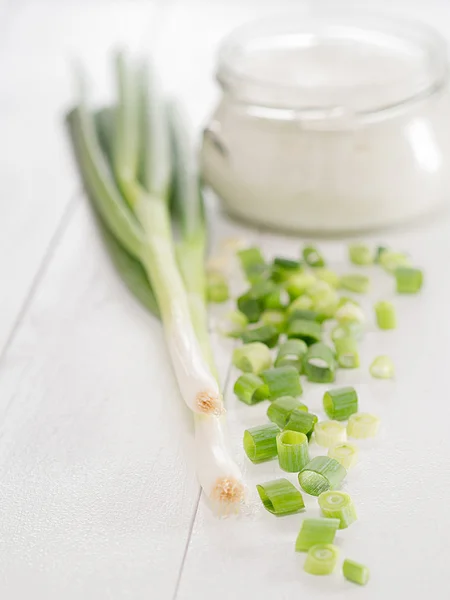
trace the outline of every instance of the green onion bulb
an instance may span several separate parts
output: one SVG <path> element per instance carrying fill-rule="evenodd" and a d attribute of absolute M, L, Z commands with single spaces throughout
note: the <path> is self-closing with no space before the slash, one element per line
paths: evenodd
<path fill-rule="evenodd" d="M 339 527 L 339 519 L 331 518 L 307 518 L 303 520 L 302 525 L 296 540 L 295 548 L 296 552 L 303 552 L 307 551 L 312 547 L 318 544 L 324 544 L 333 543 L 336 532 Z"/>
<path fill-rule="evenodd" d="M 284 478 L 267 482 L 256 486 L 260 498 L 264 506 L 269 512 L 278 516 L 283 516 L 296 513 L 304 509 L 304 502 L 301 494 L 290 481 Z"/>
<path fill-rule="evenodd" d="M 356 511 L 350 496 L 346 492 L 328 490 L 330 491 L 323 492 L 318 498 L 318 502 L 322 512 L 325 517 L 339 519 L 340 524 L 339 527 L 341 529 L 346 528 L 355 521 L 357 520 Z"/>
<path fill-rule="evenodd" d="M 345 468 L 336 460 L 323 456 L 319 456 L 312 459 L 302 470 L 299 474 L 299 482 L 303 490 L 307 493 L 314 496 L 318 496 L 323 492 L 328 490 L 337 488 L 345 477 L 347 472 Z"/>
<path fill-rule="evenodd" d="M 326 391 L 323 397 L 323 406 L 327 416 L 331 419 L 339 421 L 347 420 L 350 416 L 358 411 L 358 398 L 356 390 L 351 386 Z"/>
<path fill-rule="evenodd" d="M 346 441 L 347 437 L 347 433 L 345 425 L 335 420 L 317 422 L 314 428 L 315 441 L 319 445 L 323 447 L 329 448 Z"/>
<path fill-rule="evenodd" d="M 346 579 L 360 585 L 366 585 L 368 582 L 370 577 L 370 573 L 369 569 L 365 566 L 349 559 L 345 559 L 343 563 L 343 574 Z"/>
<path fill-rule="evenodd" d="M 376 357 L 370 366 L 370 373 L 374 378 L 385 379 L 389 379 L 394 377 L 395 372 L 395 368 L 392 360 L 387 356 L 383 355 L 383 356 Z"/>
<path fill-rule="evenodd" d="M 248 457 L 252 462 L 257 463 L 263 462 L 271 459 L 277 457 L 277 435 L 281 432 L 275 423 L 270 423 L 248 429 L 244 433 L 243 443 L 244 449 Z"/>
<path fill-rule="evenodd" d="M 347 442 L 343 443 L 340 443 L 328 449 L 328 456 L 336 460 L 347 470 L 354 466 L 358 462 L 359 451 L 356 445 Z"/>
<path fill-rule="evenodd" d="M 357 413 L 350 416 L 347 428 L 347 433 L 349 437 L 360 439 L 375 437 L 378 431 L 380 423 L 380 419 L 372 414 L 366 413 Z"/>
<path fill-rule="evenodd" d="M 300 432 L 287 430 L 278 434 L 276 440 L 278 452 L 279 465 L 284 470 L 288 472 L 298 472 L 309 462 L 308 439 L 306 435 Z"/>
<path fill-rule="evenodd" d="M 328 575 L 332 573 L 336 566 L 339 555 L 339 551 L 337 547 L 331 544 L 318 544 L 309 549 L 304 565 L 305 572 L 314 575 Z"/>

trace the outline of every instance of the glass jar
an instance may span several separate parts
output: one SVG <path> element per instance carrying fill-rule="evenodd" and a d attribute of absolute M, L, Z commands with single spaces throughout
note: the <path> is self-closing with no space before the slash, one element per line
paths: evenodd
<path fill-rule="evenodd" d="M 220 196 L 230 214 L 256 224 L 294 231 L 317 232 L 355 231 L 394 224 L 424 214 L 444 201 L 450 192 L 450 109 L 446 44 L 436 32 L 420 24 L 377 16 L 352 13 L 305 19 L 289 18 L 257 22 L 238 29 L 225 40 L 219 52 L 217 78 L 222 89 L 221 99 L 204 133 L 201 160 L 204 181 Z"/>

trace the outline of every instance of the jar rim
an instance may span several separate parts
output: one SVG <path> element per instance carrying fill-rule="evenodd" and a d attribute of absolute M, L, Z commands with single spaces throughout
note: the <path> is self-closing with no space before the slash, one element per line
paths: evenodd
<path fill-rule="evenodd" d="M 294 13 L 269 19 L 265 18 L 242 25 L 230 33 L 222 42 L 219 49 L 216 76 L 222 87 L 233 95 L 237 102 L 273 111 L 295 111 L 296 118 L 316 121 L 343 120 L 347 117 L 366 120 L 383 118 L 400 108 L 424 99 L 440 90 L 447 81 L 448 72 L 447 44 L 443 36 L 432 27 L 415 20 L 396 17 L 373 11 L 331 11 L 325 13 L 316 12 L 305 16 Z M 344 37 L 350 32 L 350 38 L 344 40 L 349 48 L 352 43 L 351 35 L 368 36 L 378 34 L 382 42 L 395 40 L 399 43 L 407 44 L 421 55 L 422 71 L 420 84 L 412 80 L 412 74 L 405 72 L 404 80 L 397 82 L 398 86 L 385 101 L 379 101 L 365 106 L 347 106 L 343 103 L 324 103 L 305 102 L 305 97 L 311 94 L 312 86 L 298 81 L 286 81 L 261 74 L 261 70 L 257 73 L 243 67 L 249 49 L 262 47 L 267 43 L 266 54 L 271 51 L 270 42 L 274 48 L 290 36 L 302 36 L 315 47 L 330 35 L 336 35 L 337 30 Z M 310 42 L 319 30 L 322 37 Z M 346 94 L 352 85 L 347 81 Z"/>

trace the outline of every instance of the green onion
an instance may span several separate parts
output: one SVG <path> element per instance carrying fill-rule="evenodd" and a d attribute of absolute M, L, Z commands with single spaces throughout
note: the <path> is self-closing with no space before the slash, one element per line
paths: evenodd
<path fill-rule="evenodd" d="M 307 351 L 307 345 L 303 340 L 291 339 L 280 345 L 275 362 L 275 367 L 292 366 L 296 368 L 299 373 L 302 373 L 303 367 L 303 358 Z"/>
<path fill-rule="evenodd" d="M 278 458 L 280 467 L 287 472 L 299 472 L 305 465 L 309 463 L 308 439 L 306 435 L 300 432 L 288 430 L 278 434 L 277 439 Z"/>
<path fill-rule="evenodd" d="M 379 264 L 380 263 L 380 259 L 383 253 L 389 250 L 388 249 L 388 248 L 384 246 L 377 246 L 377 247 L 374 254 L 374 262 Z"/>
<path fill-rule="evenodd" d="M 244 372 L 248 372 L 257 374 L 271 367 L 272 363 L 272 358 L 269 349 L 265 344 L 258 342 L 252 342 L 254 343 L 247 344 L 234 350 L 232 362 L 238 369 Z"/>
<path fill-rule="evenodd" d="M 330 575 L 335 569 L 339 555 L 339 549 L 331 544 L 319 544 L 309 549 L 304 565 L 304 571 L 313 575 Z"/>
<path fill-rule="evenodd" d="M 379 328 L 385 330 L 396 329 L 396 316 L 395 309 L 392 303 L 387 301 L 381 301 L 376 303 L 374 307 L 376 316 L 377 323 Z"/>
<path fill-rule="evenodd" d="M 357 463 L 358 459 L 359 451 L 357 447 L 353 444 L 346 442 L 335 445 L 328 450 L 328 456 L 338 461 L 344 468 L 348 469 L 352 467 Z"/>
<path fill-rule="evenodd" d="M 297 309 L 295 310 L 290 310 L 288 313 L 288 322 L 292 322 L 292 321 L 300 319 L 300 320 L 315 321 L 320 322 L 319 314 L 315 311 L 307 309 Z"/>
<path fill-rule="evenodd" d="M 255 247 L 251 247 L 238 251 L 237 255 L 240 261 L 242 269 L 247 277 L 252 277 L 259 268 L 266 266 L 266 262 L 259 248 Z"/>
<path fill-rule="evenodd" d="M 373 255 L 371 249 L 367 245 L 360 243 L 350 244 L 348 248 L 349 252 L 349 258 L 352 263 L 356 265 L 371 265 L 373 262 Z"/>
<path fill-rule="evenodd" d="M 281 282 L 285 281 L 291 277 L 294 274 L 301 272 L 302 266 L 299 261 L 293 260 L 286 258 L 280 257 L 276 257 L 273 262 L 272 275 L 273 280 Z"/>
<path fill-rule="evenodd" d="M 280 333 L 284 331 L 286 322 L 286 318 L 285 313 L 281 310 L 265 310 L 261 316 L 261 322 L 267 325 L 271 325 L 277 328 Z"/>
<path fill-rule="evenodd" d="M 318 420 L 317 416 L 306 411 L 305 410 L 296 408 L 297 409 L 292 410 L 286 423 L 284 426 L 284 429 L 304 433 L 309 440 L 314 430 L 315 425 Z"/>
<path fill-rule="evenodd" d="M 244 431 L 243 443 L 244 449 L 249 459 L 254 463 L 258 463 L 270 460 L 277 456 L 277 436 L 280 432 L 279 428 L 273 423 L 254 427 Z"/>
<path fill-rule="evenodd" d="M 303 520 L 302 525 L 296 540 L 295 550 L 298 552 L 306 552 L 311 548 L 318 544 L 326 544 L 331 543 L 334 541 L 336 533 L 339 527 L 339 520 L 334 518 L 307 518 Z"/>
<path fill-rule="evenodd" d="M 423 275 L 422 271 L 416 268 L 408 267 L 398 267 L 395 271 L 395 275 L 397 288 L 397 292 L 403 294 L 414 294 L 419 292 L 423 284 Z"/>
<path fill-rule="evenodd" d="M 276 326 L 270 325 L 263 325 L 253 329 L 249 329 L 245 331 L 241 334 L 241 338 L 244 344 L 248 344 L 256 342 L 260 342 L 266 345 L 270 348 L 276 347 L 279 337 L 279 331 Z"/>
<path fill-rule="evenodd" d="M 236 311 L 231 311 L 226 314 L 219 328 L 219 329 L 222 334 L 233 338 L 240 337 L 243 332 L 247 328 L 248 324 L 248 320 L 246 316 L 239 311 L 235 310 Z"/>
<path fill-rule="evenodd" d="M 286 306 L 288 298 L 287 297 L 287 293 L 284 289 L 280 288 L 276 288 L 265 296 L 263 300 L 264 308 L 268 310 L 284 310 Z"/>
<path fill-rule="evenodd" d="M 370 574 L 369 568 L 365 566 L 349 559 L 345 559 L 343 563 L 343 574 L 346 579 L 354 583 L 361 585 L 365 585 L 369 582 Z"/>
<path fill-rule="evenodd" d="M 346 434 L 347 434 L 345 425 L 334 420 L 317 423 L 314 428 L 315 440 L 318 445 L 329 448 L 346 441 Z"/>
<path fill-rule="evenodd" d="M 263 305 L 260 299 L 253 296 L 250 292 L 246 292 L 237 299 L 237 304 L 239 311 L 245 315 L 249 323 L 254 323 L 258 322 L 263 311 Z"/>
<path fill-rule="evenodd" d="M 363 327 L 360 322 L 354 321 L 349 321 L 338 325 L 332 329 L 331 334 L 331 339 L 335 342 L 340 339 L 351 337 L 357 340 L 361 340 L 364 331 Z"/>
<path fill-rule="evenodd" d="M 262 401 L 268 398 L 268 390 L 261 378 L 254 374 L 250 373 L 246 373 L 238 378 L 234 386 L 234 392 L 239 400 L 249 405 L 252 405 Z"/>
<path fill-rule="evenodd" d="M 370 373 L 373 377 L 381 379 L 389 379 L 394 377 L 395 372 L 395 368 L 393 362 L 390 357 L 383 355 L 375 358 L 370 367 Z"/>
<path fill-rule="evenodd" d="M 360 364 L 360 360 L 356 340 L 352 337 L 343 337 L 335 340 L 334 342 L 337 362 L 340 367 L 351 369 L 358 368 Z"/>
<path fill-rule="evenodd" d="M 300 413 L 307 411 L 307 407 L 292 396 L 285 396 L 275 399 L 270 405 L 267 410 L 267 416 L 269 420 L 277 424 L 279 428 L 284 428 L 289 420 L 292 412 L 298 409 Z"/>
<path fill-rule="evenodd" d="M 343 529 L 349 527 L 357 518 L 356 511 L 351 497 L 346 492 L 329 490 L 330 491 L 323 492 L 318 498 L 318 502 L 324 517 L 339 519 L 340 524 L 338 528 Z"/>
<path fill-rule="evenodd" d="M 333 382 L 335 377 L 335 363 L 333 351 L 329 347 L 322 343 L 317 343 L 310 346 L 304 357 L 304 373 L 306 374 L 309 381 L 319 383 L 326 383 Z"/>
<path fill-rule="evenodd" d="M 315 246 L 310 245 L 304 247 L 303 252 L 303 257 L 305 262 L 311 267 L 316 268 L 321 267 L 325 267 L 325 261 L 323 257 Z"/>
<path fill-rule="evenodd" d="M 216 272 L 212 273 L 207 273 L 207 298 L 209 302 L 214 303 L 221 303 L 226 301 L 230 298 L 228 285 L 226 280 L 224 276 L 219 273 Z"/>
<path fill-rule="evenodd" d="M 345 468 L 337 461 L 331 458 L 323 456 L 319 456 L 314 458 L 303 468 L 298 477 L 300 485 L 305 492 L 314 496 L 318 496 L 323 492 L 328 490 L 337 488 L 345 477 L 347 472 Z"/>
<path fill-rule="evenodd" d="M 349 274 L 341 276 L 340 282 L 340 287 L 349 291 L 357 293 L 365 293 L 369 290 L 370 282 L 369 277 L 361 274 Z"/>
<path fill-rule="evenodd" d="M 352 387 L 345 387 L 326 391 L 323 397 L 323 406 L 326 413 L 329 418 L 338 421 L 348 420 L 350 416 L 358 411 L 358 398 L 356 390 Z"/>
<path fill-rule="evenodd" d="M 361 307 L 353 303 L 347 302 L 337 309 L 335 313 L 335 318 L 340 324 L 344 324 L 354 322 L 361 324 L 365 322 L 365 316 L 363 311 Z"/>
<path fill-rule="evenodd" d="M 292 276 L 286 281 L 285 288 L 289 295 L 292 301 L 305 293 L 309 288 L 317 282 L 317 279 L 310 273 L 304 272 L 306 273 L 300 273 Z"/>
<path fill-rule="evenodd" d="M 340 276 L 333 271 L 325 268 L 318 268 L 313 272 L 318 279 L 327 283 L 334 288 L 338 288 L 340 283 Z"/>
<path fill-rule="evenodd" d="M 278 367 L 266 370 L 260 374 L 267 387 L 269 393 L 268 396 L 271 401 L 284 396 L 289 396 L 296 397 L 302 395 L 303 392 L 298 371 L 293 367 L 288 366 L 286 367 Z"/>
<path fill-rule="evenodd" d="M 403 253 L 393 251 L 385 249 L 379 256 L 379 263 L 386 271 L 393 274 L 398 267 L 409 267 L 411 263 L 409 257 Z"/>
<path fill-rule="evenodd" d="M 292 302 L 288 307 L 286 312 L 289 317 L 291 313 L 296 311 L 307 310 L 311 310 L 313 306 L 313 299 L 306 295 L 302 295 L 293 300 Z"/>
<path fill-rule="evenodd" d="M 302 319 L 296 319 L 289 322 L 287 326 L 287 334 L 288 338 L 302 339 L 306 344 L 310 345 L 320 341 L 322 336 L 322 325 L 316 322 Z"/>
<path fill-rule="evenodd" d="M 338 309 L 338 298 L 337 294 L 331 294 L 331 295 L 317 299 L 315 301 L 313 306 L 315 311 L 319 314 L 318 321 L 322 322 L 325 320 L 334 318 L 336 313 Z"/>
<path fill-rule="evenodd" d="M 364 439 L 374 437 L 376 436 L 379 428 L 380 422 L 379 418 L 369 413 L 357 413 L 350 416 L 347 428 L 347 433 L 349 437 L 357 439 Z"/>
<path fill-rule="evenodd" d="M 256 486 L 260 498 L 264 506 L 269 512 L 278 516 L 283 516 L 297 513 L 304 509 L 304 502 L 301 494 L 290 481 L 284 478 L 267 482 Z"/>

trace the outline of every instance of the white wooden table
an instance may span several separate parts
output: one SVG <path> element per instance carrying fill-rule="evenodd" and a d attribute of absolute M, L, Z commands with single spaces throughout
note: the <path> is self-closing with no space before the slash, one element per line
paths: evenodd
<path fill-rule="evenodd" d="M 122 286 L 101 247 L 71 157 L 61 120 L 72 96 L 69 62 L 75 56 L 87 61 L 100 95 L 108 88 L 107 53 L 117 42 L 136 44 L 150 40 L 157 30 L 157 53 L 167 88 L 183 98 L 196 125 L 209 111 L 216 91 L 211 77 L 216 41 L 236 23 L 296 2 L 181 1 L 175 2 L 3 0 L 0 4 L 0 182 L 0 598 L 7 600 L 208 600 L 268 600 L 321 599 L 448 598 L 450 515 L 450 404 L 447 386 L 450 357 L 449 281 L 450 217 L 446 214 L 421 225 L 383 235 L 382 240 L 410 251 L 427 272 L 427 284 L 421 298 L 399 300 L 400 330 L 381 334 L 372 327 L 363 345 L 364 367 L 355 375 L 339 374 L 338 384 L 356 380 L 363 407 L 383 418 L 382 434 L 376 442 L 362 449 L 361 465 L 349 476 L 346 488 L 356 500 L 360 521 L 337 537 L 343 554 L 370 565 L 373 581 L 363 590 L 343 581 L 339 574 L 326 579 L 309 577 L 302 570 L 303 558 L 292 550 L 301 516 L 277 519 L 260 510 L 233 520 L 215 520 L 203 503 L 191 458 L 192 422 L 182 404 L 170 370 L 159 323 L 144 313 Z M 230 345 L 216 338 L 217 356 L 225 388 L 233 446 L 250 486 L 279 474 L 276 464 L 254 467 L 244 460 L 241 444 L 242 430 L 263 420 L 265 407 L 238 406 L 231 389 L 236 374 L 229 370 Z M 214 207 L 210 208 L 214 244 L 229 235 L 244 235 L 262 245 L 269 254 L 297 253 L 301 241 L 248 230 L 229 221 Z M 397 7 L 436 23 L 450 36 L 450 5 L 445 1 L 412 3 L 400 0 Z M 397 363 L 396 383 L 371 382 L 366 372 L 370 357 L 387 350 Z M 324 242 L 322 247 L 338 269 L 344 266 L 344 243 Z M 306 400 L 312 411 L 320 411 L 321 388 L 306 389 Z M 391 295 L 389 278 L 376 277 L 379 297 Z M 309 514 L 317 514 L 314 499 L 307 499 Z"/>

